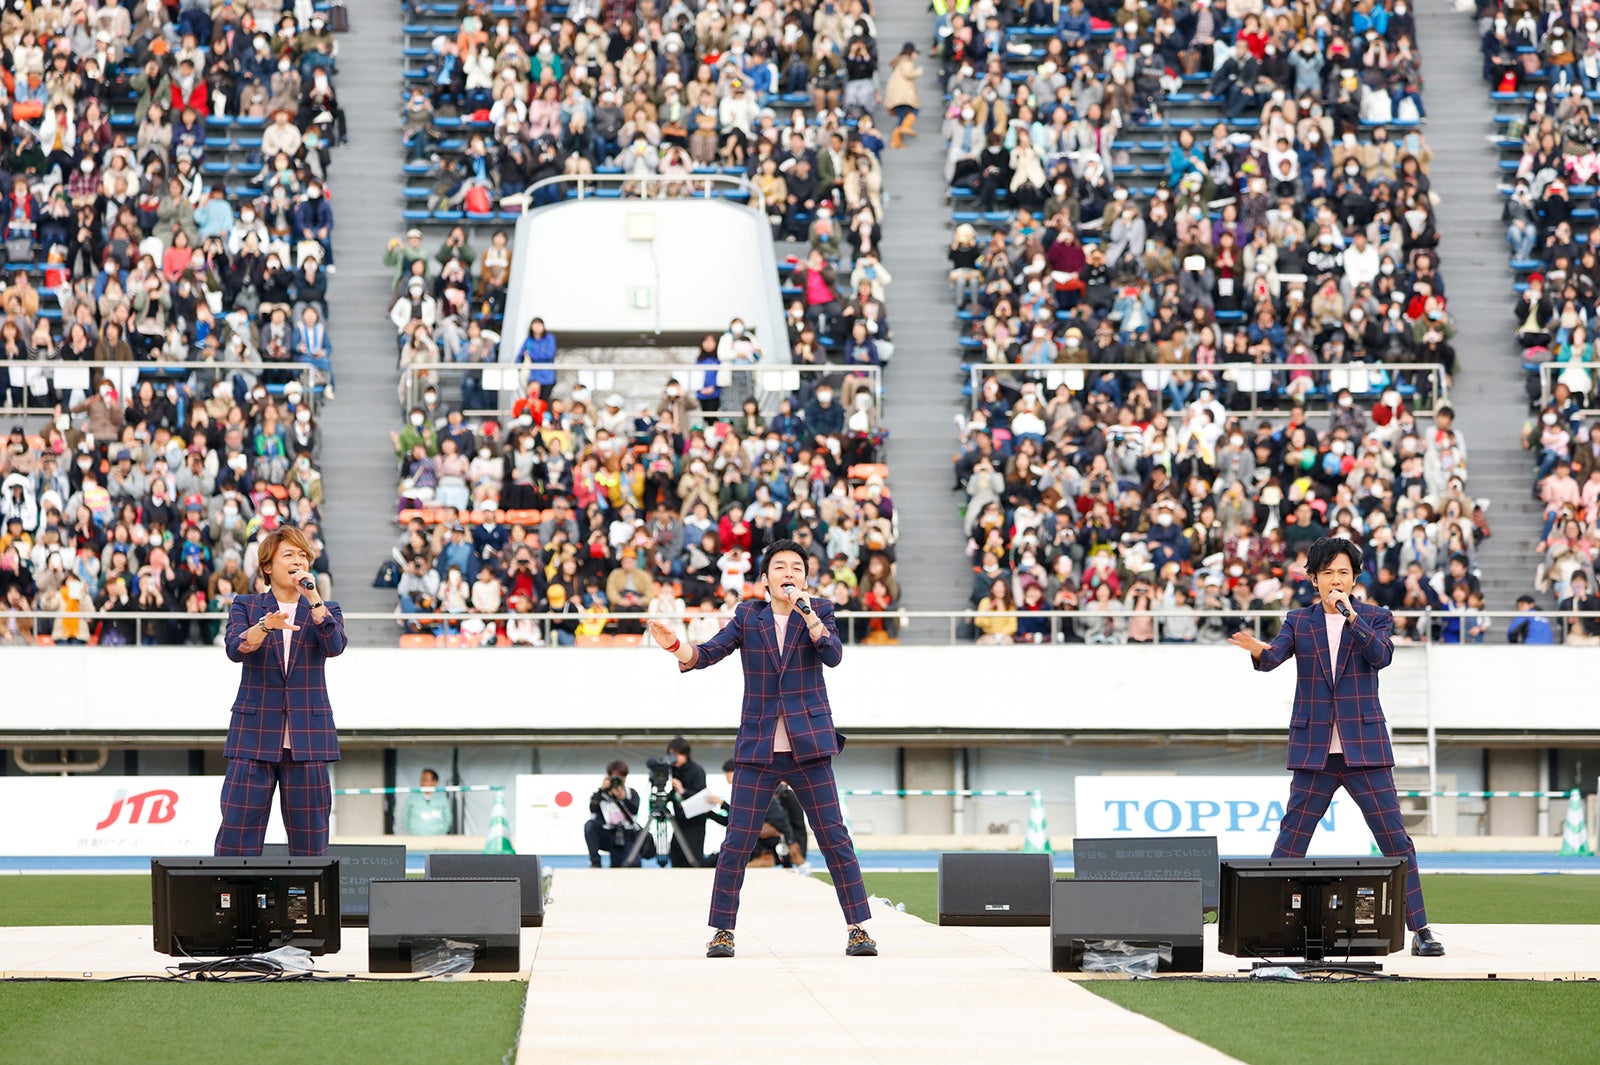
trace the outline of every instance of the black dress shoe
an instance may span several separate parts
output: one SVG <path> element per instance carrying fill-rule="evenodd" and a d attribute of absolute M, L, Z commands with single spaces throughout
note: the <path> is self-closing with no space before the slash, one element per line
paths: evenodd
<path fill-rule="evenodd" d="M 1411 947 L 1412 955 L 1422 957 L 1442 957 L 1445 953 L 1443 945 L 1434 935 L 1429 928 L 1425 927 L 1414 932 Z"/>

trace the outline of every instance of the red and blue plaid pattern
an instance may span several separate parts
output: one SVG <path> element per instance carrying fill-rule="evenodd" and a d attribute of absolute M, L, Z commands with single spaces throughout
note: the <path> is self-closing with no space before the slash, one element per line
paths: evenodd
<path fill-rule="evenodd" d="M 1406 858 L 1407 864 L 1406 924 L 1412 931 L 1428 926 L 1414 844 L 1404 828 L 1391 767 L 1349 767 L 1337 754 L 1330 757 L 1326 767 L 1314 770 L 1298 769 L 1293 775 L 1290 798 L 1273 851 L 1273 857 L 1304 858 L 1312 836 L 1337 789 L 1342 785 L 1361 810 L 1383 855 Z"/>
<path fill-rule="evenodd" d="M 340 607 L 328 601 L 328 614 L 320 625 L 311 623 L 309 606 L 302 600 L 297 607 L 289 664 L 285 669 L 280 634 L 274 631 L 256 651 L 246 656 L 240 648 L 247 629 L 278 609 L 272 592 L 237 596 L 230 609 L 225 639 L 226 655 L 243 666 L 223 756 L 275 762 L 280 760 L 287 714 L 295 760 L 322 762 L 340 759 L 336 730 L 327 693 L 325 661 L 342 653 L 347 644 Z"/>
<path fill-rule="evenodd" d="M 1331 667 L 1324 612 L 1320 604 L 1288 612 L 1276 637 L 1256 662 L 1257 670 L 1271 671 L 1292 655 L 1296 658 L 1297 681 L 1289 728 L 1288 769 L 1321 769 L 1325 764 L 1336 719 L 1346 764 L 1353 767 L 1394 765 L 1394 760 L 1387 727 L 1379 697 L 1378 672 L 1392 661 L 1392 614 L 1385 608 L 1351 602 L 1354 617 L 1346 621 L 1341 641 L 1336 683 Z"/>
<path fill-rule="evenodd" d="M 734 760 L 742 764 L 767 765 L 773 762 L 777 715 L 782 713 L 796 762 L 805 763 L 837 755 L 845 739 L 835 729 L 821 669 L 838 665 L 842 658 L 842 648 L 831 602 L 813 599 L 811 604 L 828 632 L 820 641 L 813 642 L 799 613 L 791 615 L 783 648 L 779 647 L 770 604 L 750 599 L 740 604 L 731 620 L 713 638 L 697 646 L 698 660 L 682 670 L 707 668 L 739 650 L 745 678 L 740 723 L 735 743 Z"/>
<path fill-rule="evenodd" d="M 311 623 L 309 606 L 302 600 L 297 605 L 288 663 L 284 661 L 281 633 L 274 632 L 251 654 L 241 650 L 246 631 L 278 608 L 275 597 L 269 592 L 236 597 L 230 609 L 224 644 L 227 656 L 243 666 L 224 750 L 228 765 L 221 797 L 222 821 L 213 849 L 218 856 L 259 856 L 275 788 L 279 793 L 291 855 L 320 856 L 326 852 L 331 795 L 328 763 L 341 757 L 326 686 L 325 661 L 342 653 L 347 644 L 340 607 L 331 601 L 322 624 Z M 284 749 L 286 720 L 293 751 Z"/>
<path fill-rule="evenodd" d="M 856 925 L 868 920 L 870 912 L 857 857 L 839 803 L 830 759 L 797 763 L 788 753 L 779 753 L 766 765 L 739 764 L 735 770 L 730 799 L 728 831 L 718 854 L 709 918 L 711 928 L 734 929 L 746 866 L 759 835 L 771 796 L 780 780 L 792 786 L 823 854 L 847 923 Z"/>
<path fill-rule="evenodd" d="M 253 759 L 229 759 L 222 795 L 222 822 L 214 844 L 215 856 L 261 856 L 274 789 L 278 791 L 291 856 L 322 856 L 327 850 L 331 788 L 328 763 L 285 760 L 276 763 Z"/>

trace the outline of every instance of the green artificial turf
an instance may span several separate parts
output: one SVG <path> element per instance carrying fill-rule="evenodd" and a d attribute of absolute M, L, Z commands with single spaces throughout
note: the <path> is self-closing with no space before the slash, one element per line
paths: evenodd
<path fill-rule="evenodd" d="M 152 920 L 149 875 L 0 875 L 0 926 L 113 925 L 150 924 Z"/>
<path fill-rule="evenodd" d="M 267 984 L 123 983 L 112 984 L 0 983 L 0 1059 L 42 1065 L 146 1065 L 312 1061 L 356 1065 L 384 1065 L 399 1061 L 498 1064 L 516 1041 L 521 1007 L 528 986 L 522 982 Z"/>
<path fill-rule="evenodd" d="M 1600 877 L 1583 875 L 1437 875 L 1422 877 L 1430 922 L 1445 924 L 1589 924 L 1600 923 Z M 864 875 L 868 894 L 904 904 L 907 912 L 931 922 L 937 921 L 937 874 L 932 872 L 869 872 Z"/>
<path fill-rule="evenodd" d="M 1521 982 L 1302 983 L 1209 983 L 1164 979 L 1132 982 L 1090 981 L 1080 985 L 1107 999 L 1193 1037 L 1251 1065 L 1327 1065 L 1338 1062 L 1384 1065 L 1501 1065 L 1514 1062 L 1537 1062 L 1541 1065 L 1591 1065 L 1600 1059 L 1600 1037 L 1593 1020 L 1600 1012 L 1600 984 L 1560 984 Z"/>

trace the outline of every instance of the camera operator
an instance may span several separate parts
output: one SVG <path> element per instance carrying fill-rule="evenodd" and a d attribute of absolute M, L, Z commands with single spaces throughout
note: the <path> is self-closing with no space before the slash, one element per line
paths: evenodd
<path fill-rule="evenodd" d="M 706 790 L 706 774 L 704 768 L 691 759 L 691 745 L 680 735 L 670 741 L 667 746 L 668 760 L 673 764 L 671 785 L 674 798 L 672 805 L 672 817 L 677 828 L 670 850 L 671 865 L 676 868 L 704 866 L 704 848 L 706 825 L 710 813 L 685 818 L 680 800 Z"/>
<path fill-rule="evenodd" d="M 753 850 L 747 867 L 769 867 L 779 864 L 789 869 L 805 865 L 808 848 L 808 839 L 803 810 L 798 798 L 787 782 L 780 781 L 771 799 L 762 824 L 758 841 Z M 729 814 L 727 803 L 721 800 L 719 811 L 707 815 L 722 825 L 728 824 Z M 725 778 L 732 785 L 736 763 L 731 758 L 722 765 Z"/>
<path fill-rule="evenodd" d="M 653 841 L 646 839 L 639 854 L 630 862 L 627 856 L 636 839 L 645 830 L 637 819 L 641 803 L 638 793 L 627 786 L 628 765 L 624 761 L 616 760 L 606 766 L 606 776 L 591 797 L 589 806 L 592 816 L 585 825 L 584 832 L 591 868 L 601 868 L 600 850 L 609 851 L 612 868 L 628 866 L 637 867 L 642 859 L 656 856 Z"/>

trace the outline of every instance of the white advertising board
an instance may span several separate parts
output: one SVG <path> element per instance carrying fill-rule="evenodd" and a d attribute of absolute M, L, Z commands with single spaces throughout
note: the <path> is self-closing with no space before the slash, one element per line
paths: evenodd
<path fill-rule="evenodd" d="M 221 776 L 96 776 L 0 777 L 0 807 L 24 814 L 8 820 L 6 831 L 0 834 L 0 853 L 9 856 L 121 855 L 190 856 L 211 855 L 220 820 Z M 286 842 L 280 811 L 274 803 L 266 839 L 270 842 Z"/>
<path fill-rule="evenodd" d="M 1220 856 L 1270 857 L 1289 796 L 1290 776 L 1134 776 L 1108 775 L 1076 777 L 1076 834 L 1081 837 L 1104 838 L 1155 836 L 1217 836 Z M 1341 789 L 1335 795 L 1313 836 L 1308 853 L 1313 856 L 1361 856 L 1373 854 L 1373 838 L 1356 803 Z"/>

